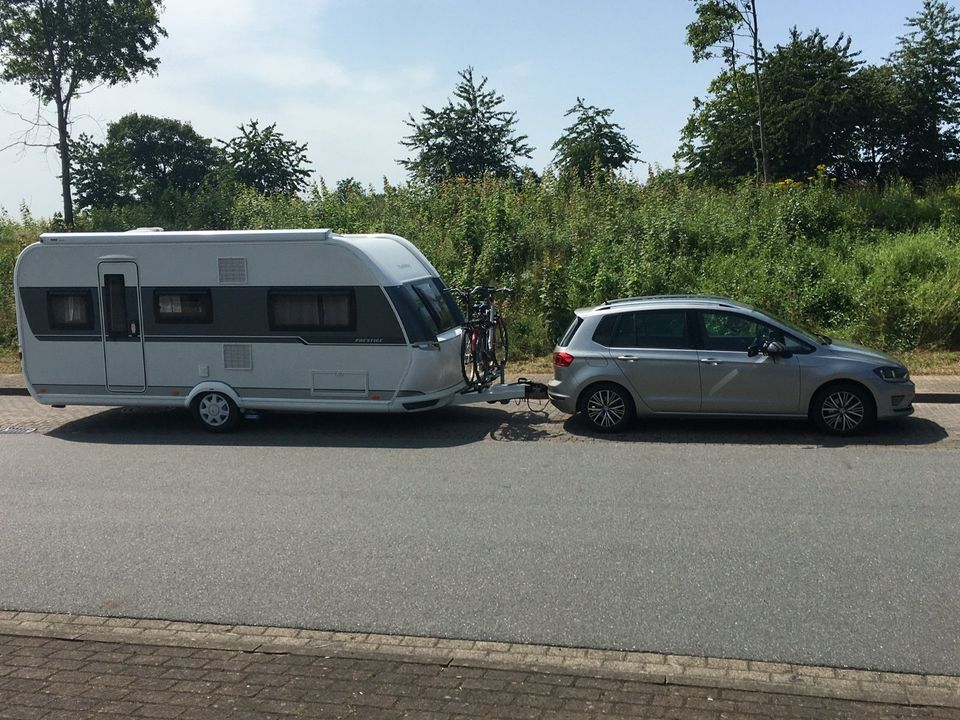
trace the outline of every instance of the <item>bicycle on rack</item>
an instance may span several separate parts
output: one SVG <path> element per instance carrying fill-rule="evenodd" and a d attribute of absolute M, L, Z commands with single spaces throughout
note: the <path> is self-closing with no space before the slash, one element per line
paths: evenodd
<path fill-rule="evenodd" d="M 459 298 L 465 309 L 465 319 L 461 345 L 462 376 L 470 389 L 482 391 L 499 379 L 502 383 L 504 370 L 508 357 L 508 338 L 506 326 L 495 305 L 495 295 L 512 293 L 512 288 L 498 288 L 491 286 L 477 286 L 471 289 L 451 289 L 452 293 Z"/>

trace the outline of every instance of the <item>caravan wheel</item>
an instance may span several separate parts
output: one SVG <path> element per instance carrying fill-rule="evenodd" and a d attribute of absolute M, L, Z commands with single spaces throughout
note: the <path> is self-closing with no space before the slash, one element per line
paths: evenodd
<path fill-rule="evenodd" d="M 228 396 L 218 392 L 205 392 L 199 394 L 194 400 L 192 406 L 194 416 L 204 429 L 213 432 L 228 432 L 234 429 L 240 421 L 240 412 L 235 402 Z"/>

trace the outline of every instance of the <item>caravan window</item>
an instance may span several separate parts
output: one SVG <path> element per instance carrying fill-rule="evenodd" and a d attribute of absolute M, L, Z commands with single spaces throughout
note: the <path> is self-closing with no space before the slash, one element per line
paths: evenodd
<path fill-rule="evenodd" d="M 103 274 L 103 300 L 107 334 L 112 338 L 125 337 L 129 332 L 127 319 L 126 290 L 124 274 Z"/>
<path fill-rule="evenodd" d="M 154 295 L 154 315 L 157 323 L 212 323 L 212 304 L 209 290 L 192 290 L 155 290 Z"/>
<path fill-rule="evenodd" d="M 47 298 L 50 329 L 94 329 L 91 297 L 88 290 L 80 291 L 50 291 Z"/>
<path fill-rule="evenodd" d="M 411 287 L 418 301 L 415 305 L 428 326 L 438 334 L 457 326 L 458 322 L 454 317 L 440 289 L 430 280 L 414 283 Z"/>
<path fill-rule="evenodd" d="M 354 292 L 350 291 L 328 291 L 314 292 L 302 291 L 290 292 L 272 291 L 269 295 L 269 320 L 271 330 L 353 331 L 356 325 Z"/>

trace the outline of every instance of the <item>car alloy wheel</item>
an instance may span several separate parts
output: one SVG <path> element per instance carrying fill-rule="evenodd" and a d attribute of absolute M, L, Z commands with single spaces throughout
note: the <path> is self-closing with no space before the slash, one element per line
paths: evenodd
<path fill-rule="evenodd" d="M 624 429 L 633 418 L 634 410 L 632 401 L 623 389 L 611 384 L 605 384 L 594 387 L 588 391 L 582 404 L 583 413 L 587 420 L 594 429 L 600 432 L 617 432 Z"/>
<path fill-rule="evenodd" d="M 869 392 L 858 386 L 847 383 L 840 385 L 835 385 L 822 389 L 817 395 L 811 409 L 813 420 L 821 430 L 831 435 L 844 436 L 856 434 L 872 424 L 875 418 L 875 409 Z"/>
<path fill-rule="evenodd" d="M 821 415 L 825 424 L 833 430 L 840 432 L 851 432 L 863 423 L 866 413 L 866 409 L 863 402 L 852 392 L 841 390 L 832 393 L 825 398 L 821 406 Z"/>

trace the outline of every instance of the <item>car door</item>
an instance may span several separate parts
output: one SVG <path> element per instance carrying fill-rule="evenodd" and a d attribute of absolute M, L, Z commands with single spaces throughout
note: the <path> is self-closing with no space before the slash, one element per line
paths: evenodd
<path fill-rule="evenodd" d="M 692 341 L 688 312 L 683 309 L 658 309 L 618 313 L 607 318 L 598 327 L 596 340 L 609 347 L 612 358 L 647 407 L 654 412 L 696 412 L 700 405 L 700 380 L 697 351 Z"/>
<path fill-rule="evenodd" d="M 773 340 L 784 342 L 783 333 L 779 329 L 741 313 L 726 311 L 703 310 L 696 313 L 700 338 L 699 362 L 702 393 L 701 408 L 702 412 L 790 414 L 799 412 L 800 386 L 800 365 L 797 357 L 772 357 L 760 354 L 750 358 L 747 350 L 758 341 Z"/>

